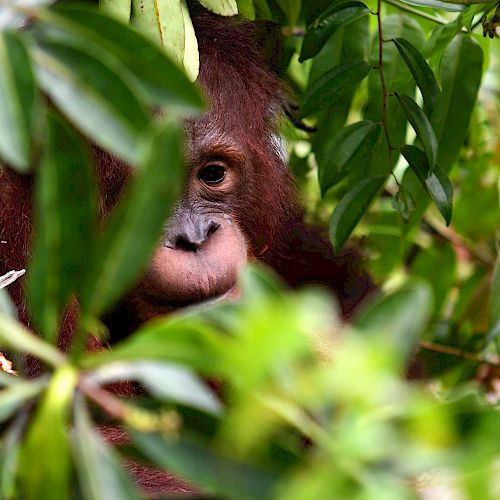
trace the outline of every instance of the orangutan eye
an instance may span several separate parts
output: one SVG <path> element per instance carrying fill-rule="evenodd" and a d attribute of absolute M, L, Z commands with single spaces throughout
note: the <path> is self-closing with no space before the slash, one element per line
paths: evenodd
<path fill-rule="evenodd" d="M 199 172 L 198 177 L 200 181 L 209 186 L 215 186 L 220 184 L 224 179 L 226 175 L 226 169 L 223 165 L 217 164 L 210 164 L 206 166 Z"/>

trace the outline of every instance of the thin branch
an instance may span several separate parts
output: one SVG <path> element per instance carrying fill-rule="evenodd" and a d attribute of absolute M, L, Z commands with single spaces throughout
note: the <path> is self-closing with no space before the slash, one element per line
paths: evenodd
<path fill-rule="evenodd" d="M 85 395 L 99 406 L 107 413 L 113 417 L 120 420 L 125 420 L 129 412 L 128 407 L 124 404 L 119 399 L 109 392 L 94 384 L 89 383 L 84 379 L 82 379 L 79 384 L 79 388 Z"/>
<path fill-rule="evenodd" d="M 419 342 L 419 348 L 449 355 L 476 362 L 489 365 L 495 367 L 500 367 L 500 359 L 495 356 L 489 359 L 479 354 L 461 350 L 461 349 L 454 347 L 435 343 L 428 341 L 423 340 Z"/>

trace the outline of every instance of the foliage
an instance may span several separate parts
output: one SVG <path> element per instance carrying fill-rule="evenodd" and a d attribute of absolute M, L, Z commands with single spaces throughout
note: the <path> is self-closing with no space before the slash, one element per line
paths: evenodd
<path fill-rule="evenodd" d="M 310 1 L 290 0 L 199 0 L 202 5 L 224 16 L 241 12 L 250 19 L 275 21 L 284 43 L 277 66 L 301 104 L 299 117 L 318 131 L 312 134 L 282 126 L 290 145 L 290 164 L 304 193 L 309 219 L 328 225 L 332 242 L 338 252 L 350 235 L 361 239 L 368 266 L 383 292 L 349 327 L 338 322 L 333 298 L 316 289 L 285 293 L 265 271 L 250 268 L 243 277 L 243 302 L 195 309 L 149 323 L 108 352 L 84 353 L 87 335 L 102 335 L 101 317 L 136 279 L 153 248 L 181 183 L 180 119 L 202 111 L 203 99 L 193 83 L 198 71 L 197 44 L 185 0 L 136 1 L 102 0 L 100 11 L 85 3 L 12 0 L 0 8 L 0 158 L 22 174 L 36 168 L 36 236 L 27 278 L 31 314 L 41 339 L 18 323 L 5 290 L 0 290 L 0 344 L 16 362 L 16 353 L 30 354 L 45 363 L 47 374 L 36 380 L 0 371 L 0 498 L 137 498 L 139 494 L 121 466 L 124 457 L 142 460 L 183 476 L 211 495 L 235 498 L 412 498 L 440 486 L 474 499 L 499 496 L 495 480 L 498 457 L 498 385 L 500 317 L 500 261 L 498 256 L 500 132 L 498 56 L 492 48 L 498 23 L 498 7 L 493 3 L 430 0 Z M 90 153 L 83 135 L 136 166 L 138 174 L 103 231 L 96 231 L 96 205 Z M 81 312 L 76 336 L 67 355 L 54 346 L 60 318 L 72 296 L 79 297 Z M 132 438 L 129 446 L 112 447 L 101 439 L 94 423 L 104 415 L 124 425 Z M 136 379 L 146 390 L 145 396 L 129 401 L 107 391 L 107 383 Z M 223 380 L 223 402 L 199 377 Z M 407 381 L 408 365 L 430 377 L 425 382 Z M 2 288 L 20 275 L 11 274 L 0 281 Z"/>

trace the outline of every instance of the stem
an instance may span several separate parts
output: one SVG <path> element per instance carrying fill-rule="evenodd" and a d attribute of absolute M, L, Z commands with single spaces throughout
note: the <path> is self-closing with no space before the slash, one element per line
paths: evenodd
<path fill-rule="evenodd" d="M 125 420 L 128 413 L 128 408 L 116 397 L 104 389 L 96 385 L 91 384 L 84 380 L 81 380 L 79 384 L 79 388 L 87 397 L 93 401 L 111 416 L 119 420 Z"/>
<path fill-rule="evenodd" d="M 418 9 L 402 3 L 397 0 L 383 0 L 384 2 L 393 6 L 403 11 L 408 12 L 427 20 L 433 22 L 437 24 L 444 25 L 448 23 L 448 21 L 431 15 L 427 13 L 423 12 Z"/>
<path fill-rule="evenodd" d="M 433 343 L 433 342 L 423 340 L 418 343 L 420 348 L 440 353 L 449 355 L 492 366 L 497 367 L 500 365 L 500 359 L 488 359 L 483 356 L 482 355 L 461 350 L 461 349 L 445 345 Z"/>

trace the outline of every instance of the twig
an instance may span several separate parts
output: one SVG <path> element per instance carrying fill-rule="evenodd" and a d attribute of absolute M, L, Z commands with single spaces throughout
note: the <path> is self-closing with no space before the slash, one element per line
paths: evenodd
<path fill-rule="evenodd" d="M 120 420 L 125 420 L 128 414 L 128 409 L 126 405 L 122 403 L 119 399 L 104 389 L 94 384 L 89 383 L 84 379 L 82 379 L 79 384 L 79 388 L 87 397 L 93 401 L 110 415 Z"/>
<path fill-rule="evenodd" d="M 488 359 L 483 356 L 479 354 L 469 352 L 458 348 L 440 344 L 438 344 L 428 341 L 423 340 L 418 343 L 420 348 L 440 353 L 445 354 L 480 363 L 489 365 L 495 367 L 500 367 L 500 360 L 497 356 L 493 356 L 491 359 Z"/>

